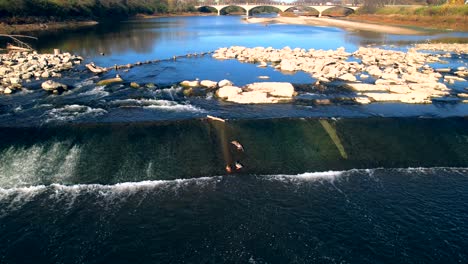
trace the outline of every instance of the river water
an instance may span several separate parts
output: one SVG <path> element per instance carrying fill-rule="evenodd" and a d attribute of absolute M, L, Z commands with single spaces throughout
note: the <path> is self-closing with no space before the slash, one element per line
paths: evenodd
<path fill-rule="evenodd" d="M 0 98 L 0 263 L 442 263 L 466 263 L 468 243 L 468 136 L 467 105 L 448 99 L 428 105 L 374 104 L 363 106 L 344 104 L 317 107 L 309 99 L 350 94 L 338 84 L 326 92 L 308 85 L 315 80 L 303 72 L 287 75 L 270 68 L 258 68 L 255 64 L 214 60 L 209 55 L 171 59 L 178 55 L 206 52 L 231 45 L 328 49 L 343 47 L 350 52 L 365 44 L 405 51 L 413 42 L 467 41 L 468 34 L 431 32 L 418 36 L 399 36 L 321 27 L 248 24 L 234 16 L 161 18 L 100 25 L 84 29 L 41 33 L 35 46 L 40 52 L 57 48 L 84 56 L 86 62 L 107 66 L 154 60 L 158 62 L 118 72 L 125 81 L 123 85 L 96 86 L 96 80 L 114 77 L 115 71 L 95 77 L 81 67 L 64 74 L 62 81 L 74 88 L 60 95 L 49 95 L 40 90 L 38 81 L 27 84 L 28 90 Z M 269 75 L 271 81 L 291 81 L 299 90 L 299 98 L 290 103 L 275 105 L 238 105 L 217 101 L 210 92 L 187 98 L 177 84 L 186 79 L 232 80 L 237 86 L 258 81 L 261 75 Z M 446 60 L 451 67 L 468 65 L 467 57 L 455 55 Z M 239 161 L 243 166 L 241 170 L 227 175 L 225 166 Z M 132 89 L 129 82 L 154 83 L 156 88 Z M 460 92 L 468 86 L 461 81 L 449 87 Z M 207 120 L 207 114 L 228 119 L 225 123 Z M 243 144 L 244 151 L 238 151 L 231 143 L 235 139 Z"/>

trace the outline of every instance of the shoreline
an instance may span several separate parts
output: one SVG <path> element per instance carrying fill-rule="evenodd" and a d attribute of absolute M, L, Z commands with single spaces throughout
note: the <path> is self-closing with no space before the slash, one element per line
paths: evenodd
<path fill-rule="evenodd" d="M 321 18 L 300 16 L 298 17 L 286 17 L 264 18 L 249 18 L 245 23 L 259 23 L 270 24 L 268 23 L 285 24 L 310 25 L 315 26 L 329 26 L 342 28 L 348 30 L 360 30 L 377 32 L 384 33 L 403 35 L 416 35 L 424 33 L 422 30 L 410 29 L 404 27 L 385 25 L 381 25 L 363 22 L 358 22 L 354 21 L 337 19 L 322 17 Z"/>
<path fill-rule="evenodd" d="M 0 23 L 0 34 L 9 34 L 27 32 L 43 31 L 52 30 L 69 29 L 85 27 L 94 26 L 100 23 L 91 19 L 86 21 L 77 21 L 57 22 L 39 23 L 17 24 L 12 24 Z"/>

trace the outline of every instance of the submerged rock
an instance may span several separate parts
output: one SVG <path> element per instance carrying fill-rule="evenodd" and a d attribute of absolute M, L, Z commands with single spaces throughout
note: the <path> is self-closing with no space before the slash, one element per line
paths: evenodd
<path fill-rule="evenodd" d="M 124 81 L 120 76 L 116 76 L 118 77 L 102 80 L 97 83 L 97 86 L 103 86 L 112 84 L 116 83 L 120 83 Z"/>
<path fill-rule="evenodd" d="M 41 88 L 44 90 L 51 92 L 57 91 L 66 90 L 68 89 L 67 85 L 57 82 L 51 80 L 47 80 L 49 81 L 46 81 L 41 84 Z"/>

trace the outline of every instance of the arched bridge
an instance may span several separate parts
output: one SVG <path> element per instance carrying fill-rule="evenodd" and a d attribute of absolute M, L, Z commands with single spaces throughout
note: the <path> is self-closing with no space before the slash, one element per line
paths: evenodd
<path fill-rule="evenodd" d="M 219 15 L 221 14 L 221 10 L 229 6 L 235 6 L 243 8 L 246 12 L 246 16 L 248 17 L 251 10 L 257 7 L 261 7 L 265 6 L 270 7 L 274 7 L 284 12 L 289 9 L 294 7 L 298 7 L 299 6 L 312 8 L 318 11 L 319 13 L 319 18 L 325 10 L 336 7 L 341 7 L 349 9 L 354 11 L 358 9 L 360 7 L 358 6 L 335 5 L 291 5 L 283 4 L 285 5 L 269 4 L 252 4 L 246 3 L 248 4 L 229 4 L 225 5 L 221 4 L 210 5 L 206 5 L 194 6 L 198 9 L 204 7 L 210 7 L 216 9 Z"/>

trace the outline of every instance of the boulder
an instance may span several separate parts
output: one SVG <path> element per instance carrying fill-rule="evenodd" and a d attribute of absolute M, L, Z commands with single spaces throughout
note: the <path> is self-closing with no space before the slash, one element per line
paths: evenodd
<path fill-rule="evenodd" d="M 11 94 L 12 92 L 12 90 L 11 89 L 7 87 L 7 88 L 4 89 L 3 93 L 6 94 Z"/>
<path fill-rule="evenodd" d="M 356 82 L 355 81 L 357 80 L 355 76 L 353 74 L 349 73 L 346 73 L 338 77 L 340 79 L 344 81 Z"/>
<path fill-rule="evenodd" d="M 367 104 L 371 103 L 371 100 L 367 97 L 356 97 L 354 98 L 355 102 L 356 102 L 360 104 Z"/>
<path fill-rule="evenodd" d="M 216 82 L 209 80 L 202 80 L 200 83 L 201 86 L 204 87 L 209 88 L 207 89 L 212 89 L 217 87 L 217 82 Z"/>
<path fill-rule="evenodd" d="M 135 88 L 136 89 L 140 88 L 140 85 L 139 84 L 135 82 L 131 82 L 130 85 L 131 88 Z"/>
<path fill-rule="evenodd" d="M 11 77 L 10 79 L 10 83 L 13 84 L 19 84 L 20 83 L 20 79 L 15 77 Z"/>
<path fill-rule="evenodd" d="M 466 81 L 465 79 L 457 76 L 449 76 L 447 75 L 443 78 L 446 80 L 461 81 Z"/>
<path fill-rule="evenodd" d="M 198 87 L 200 84 L 198 80 L 190 81 L 186 80 L 180 83 L 180 85 L 184 87 Z"/>
<path fill-rule="evenodd" d="M 290 98 L 294 96 L 295 95 L 295 91 L 293 86 L 291 83 L 283 82 L 260 82 L 256 83 L 250 84 L 246 86 L 246 89 L 250 91 L 260 91 L 266 93 L 271 96 L 278 97 L 283 97 Z"/>
<path fill-rule="evenodd" d="M 123 80 L 121 77 L 117 76 L 118 77 L 102 80 L 97 83 L 97 86 L 103 86 L 112 84 L 116 83 L 120 83 L 124 81 Z"/>
<path fill-rule="evenodd" d="M 283 71 L 295 71 L 297 70 L 297 66 L 295 62 L 291 60 L 287 60 L 285 59 L 281 61 L 280 65 L 280 69 Z"/>
<path fill-rule="evenodd" d="M 228 86 L 233 86 L 233 83 L 230 81 L 225 79 L 218 82 L 218 87 L 223 88 L 221 87 Z"/>
<path fill-rule="evenodd" d="M 248 91 L 250 92 L 245 92 L 233 95 L 228 97 L 226 101 L 234 102 L 240 104 L 259 104 L 272 103 L 276 103 L 278 102 L 278 98 L 272 97 L 268 97 L 267 93 L 259 91 Z"/>
<path fill-rule="evenodd" d="M 48 71 L 44 71 L 41 75 L 42 78 L 49 78 L 50 76 L 49 72 Z"/>
<path fill-rule="evenodd" d="M 223 86 L 216 91 L 216 96 L 220 98 L 228 98 L 241 93 L 242 91 L 242 89 L 238 87 L 234 86 Z"/>
<path fill-rule="evenodd" d="M 50 91 L 66 90 L 68 89 L 67 85 L 57 82 L 50 80 L 46 81 L 41 84 L 41 87 L 43 90 Z"/>
<path fill-rule="evenodd" d="M 148 83 L 144 85 L 146 86 L 144 87 L 151 89 L 156 88 L 156 85 L 153 83 Z"/>

